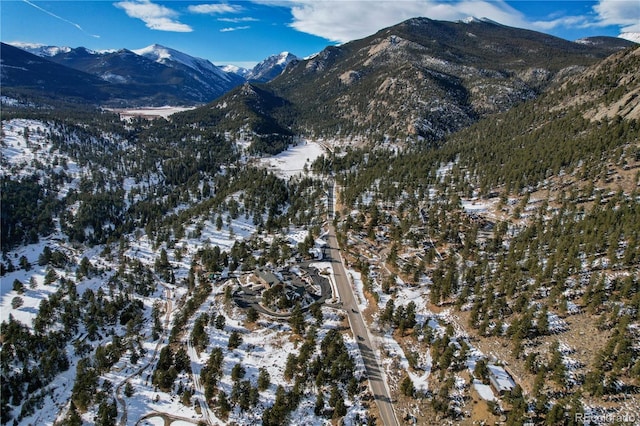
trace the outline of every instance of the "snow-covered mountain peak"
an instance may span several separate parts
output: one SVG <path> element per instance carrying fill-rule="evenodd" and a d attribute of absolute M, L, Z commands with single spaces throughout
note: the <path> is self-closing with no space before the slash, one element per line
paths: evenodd
<path fill-rule="evenodd" d="M 111 49 L 105 50 L 94 50 L 83 47 L 72 48 L 67 46 L 55 46 L 32 43 L 26 43 L 17 42 L 8 44 L 40 57 L 49 58 L 59 55 L 67 54 L 75 52 L 85 53 L 91 55 L 100 55 L 117 52 L 118 50 Z"/>
<path fill-rule="evenodd" d="M 289 52 L 285 51 L 283 52 L 282 52 L 278 55 L 276 55 L 277 60 L 276 64 L 288 64 L 292 59 L 292 57 L 295 58 L 295 55 L 293 55 Z"/>
<path fill-rule="evenodd" d="M 198 69 L 198 65 L 204 62 L 210 62 L 203 59 L 193 57 L 180 51 L 157 44 L 153 44 L 141 49 L 133 50 L 134 53 L 160 63 L 166 64 L 166 62 L 171 61 L 178 62 L 191 68 Z"/>
<path fill-rule="evenodd" d="M 133 52 L 141 56 L 145 56 L 145 57 L 159 61 L 165 59 L 173 59 L 172 56 L 176 51 L 158 44 L 153 44 L 141 49 L 133 50 Z"/>
<path fill-rule="evenodd" d="M 501 24 L 488 18 L 484 17 L 479 18 L 473 16 L 469 16 L 469 17 L 459 20 L 458 22 L 467 24 L 476 23 L 488 23 L 497 25 L 501 25 Z"/>
<path fill-rule="evenodd" d="M 250 80 L 263 81 L 268 81 L 278 76 L 285 68 L 291 62 L 298 59 L 297 56 L 285 51 L 278 54 L 272 55 L 259 63 L 247 74 L 246 78 Z"/>
<path fill-rule="evenodd" d="M 229 65 L 224 65 L 218 67 L 222 70 L 222 71 L 235 74 L 245 78 L 246 76 L 250 71 L 249 69 L 242 67 L 234 65 L 228 64 Z"/>
<path fill-rule="evenodd" d="M 134 53 L 167 66 L 172 66 L 172 63 L 178 63 L 200 72 L 206 71 L 211 72 L 225 78 L 224 72 L 207 59 L 194 57 L 180 51 L 157 44 L 154 44 L 141 49 L 133 50 Z"/>
<path fill-rule="evenodd" d="M 60 53 L 69 53 L 72 49 L 69 47 L 50 46 L 39 44 L 33 43 L 29 43 L 15 42 L 13 43 L 8 43 L 13 46 L 21 49 L 41 57 L 51 57 L 56 55 Z"/>
<path fill-rule="evenodd" d="M 481 22 L 479 19 L 473 16 L 470 16 L 460 20 L 459 22 L 468 24 L 471 23 L 477 22 Z"/>
<path fill-rule="evenodd" d="M 158 44 L 153 44 L 143 48 L 132 50 L 134 53 L 160 63 L 164 63 L 168 61 L 172 61 L 181 63 L 192 68 L 197 68 L 197 65 L 209 61 L 205 59 L 194 57 L 178 50 Z"/>

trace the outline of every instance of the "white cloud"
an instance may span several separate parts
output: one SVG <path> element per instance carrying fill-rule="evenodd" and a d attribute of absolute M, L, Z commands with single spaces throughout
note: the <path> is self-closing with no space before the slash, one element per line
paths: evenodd
<path fill-rule="evenodd" d="M 623 32 L 640 32 L 640 3 L 636 0 L 600 0 L 598 4 L 594 6 L 594 10 L 597 14 L 601 25 L 605 26 L 607 25 L 620 26 Z"/>
<path fill-rule="evenodd" d="M 251 27 L 249 26 L 238 26 L 236 27 L 229 27 L 220 29 L 220 32 L 229 32 L 248 29 Z"/>
<path fill-rule="evenodd" d="M 485 17 L 506 25 L 517 26 L 529 26 L 521 12 L 511 7 L 503 0 L 472 0 L 454 1 L 432 0 L 381 0 L 357 1 L 329 0 L 318 1 L 308 0 L 273 1 L 255 0 L 256 3 L 290 8 L 293 18 L 290 26 L 299 31 L 319 36 L 335 42 L 345 42 L 367 36 L 383 28 L 391 26 L 413 17 L 425 17 L 438 20 L 454 21 L 473 16 L 481 18 Z"/>
<path fill-rule="evenodd" d="M 532 27 L 540 31 L 549 31 L 558 28 L 587 28 L 591 27 L 596 26 L 587 16 L 566 16 L 546 21 L 536 21 L 532 23 Z"/>
<path fill-rule="evenodd" d="M 215 4 L 208 4 L 192 5 L 188 7 L 188 10 L 193 13 L 206 14 L 215 14 L 234 13 L 238 13 L 244 9 L 240 6 L 236 5 L 232 5 L 221 3 Z"/>
<path fill-rule="evenodd" d="M 129 17 L 136 18 L 142 20 L 148 28 L 155 30 L 177 32 L 191 32 L 194 30 L 188 25 L 180 22 L 174 19 L 178 16 L 177 12 L 164 6 L 153 3 L 149 0 L 134 0 L 132 1 L 123 1 L 115 3 L 115 6 L 124 10 Z"/>
<path fill-rule="evenodd" d="M 547 31 L 563 29 L 592 28 L 615 26 L 626 32 L 640 32 L 640 0 L 599 0 L 591 12 L 583 15 L 572 15 L 561 12 L 554 13 L 545 20 L 533 21 L 503 0 L 304 0 L 252 0 L 253 3 L 269 6 L 276 6 L 290 9 L 293 19 L 289 25 L 296 30 L 322 37 L 335 42 L 344 42 L 368 36 L 383 28 L 391 26 L 413 17 L 425 17 L 436 20 L 457 21 L 468 17 L 487 18 L 505 25 L 541 31 Z"/>
<path fill-rule="evenodd" d="M 537 30 L 546 31 L 552 30 L 558 28 L 598 28 L 610 26 L 619 27 L 622 32 L 640 32 L 640 3 L 636 0 L 600 0 L 593 8 L 593 14 L 570 16 L 561 16 L 545 21 L 537 21 L 532 23 L 532 27 Z"/>
<path fill-rule="evenodd" d="M 259 21 L 259 19 L 251 17 L 242 17 L 238 18 L 218 18 L 218 21 L 225 22 L 233 23 L 246 22 L 255 22 Z"/>

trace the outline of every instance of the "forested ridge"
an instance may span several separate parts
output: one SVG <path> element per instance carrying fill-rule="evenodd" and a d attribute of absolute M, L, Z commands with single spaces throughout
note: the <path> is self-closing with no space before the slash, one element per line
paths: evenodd
<path fill-rule="evenodd" d="M 259 249 L 256 242 L 235 244 L 228 252 L 207 243 L 194 254 L 187 274 L 182 276 L 173 263 L 187 254 L 185 241 L 203 241 L 202 232 L 226 229 L 230 239 L 234 238 L 233 223 L 246 221 L 259 231 L 275 232 L 295 226 L 317 224 L 324 209 L 318 194 L 323 190 L 320 181 L 303 176 L 286 180 L 248 162 L 248 153 L 259 153 L 260 146 L 245 150 L 228 138 L 204 124 L 189 125 L 179 119 L 175 121 L 135 119 L 126 123 L 108 111 L 45 106 L 39 108 L 8 105 L 3 111 L 2 242 L 2 275 L 44 270 L 43 283 L 33 275 L 27 282 L 15 279 L 12 309 L 21 309 L 27 296 L 42 286 L 59 289 L 39 304 L 32 329 L 11 317 L 2 326 L 3 423 L 31 418 L 51 395 L 51 381 L 70 367 L 77 368 L 78 377 L 73 387 L 67 421 L 74 425 L 80 415 L 94 407 L 102 424 L 111 424 L 118 412 L 115 400 L 111 400 L 112 382 L 99 379 L 125 356 L 133 365 L 150 355 L 143 346 L 139 336 L 149 324 L 155 342 L 165 330 L 160 320 L 161 305 L 142 302 L 162 295 L 161 282 L 201 293 L 206 299 L 211 288 L 202 268 L 214 274 L 226 269 L 241 270 L 281 258 L 278 246 L 256 259 L 251 253 Z M 127 254 L 134 236 L 144 235 L 159 255 L 151 265 Z M 25 246 L 40 244 L 45 249 L 36 262 L 8 254 Z M 156 374 L 156 381 L 171 391 L 176 376 L 173 369 L 169 375 Z M 105 287 L 76 291 L 76 286 L 105 280 Z M 76 256 L 93 247 L 99 247 L 100 258 Z M 175 335 L 186 325 L 176 318 Z M 235 405 L 238 397 L 233 394 L 230 401 Z M 194 312 L 186 311 L 184 321 Z M 171 263 L 166 249 L 172 250 Z"/>
<path fill-rule="evenodd" d="M 46 235 L 51 229 L 51 218 L 60 213 L 63 227 L 73 240 L 81 242 L 86 238 L 93 243 L 104 243 L 110 238 L 117 238 L 137 227 L 143 228 L 160 221 L 181 203 L 193 197 L 206 204 L 195 209 L 198 213 L 219 207 L 231 195 L 240 191 L 246 199 L 245 208 L 234 213 L 262 217 L 265 213 L 269 224 L 283 213 L 283 208 L 289 199 L 287 184 L 269 173 L 236 162 L 241 154 L 234 144 L 206 126 L 192 127 L 186 124 L 157 120 L 151 123 L 141 120 L 127 124 L 113 121 L 113 114 L 96 111 L 85 121 L 86 114 L 73 115 L 62 109 L 59 115 L 51 111 L 38 112 L 32 111 L 25 115 L 32 119 L 42 119 L 51 129 L 47 134 L 40 130 L 51 142 L 50 152 L 61 158 L 43 177 L 39 171 L 31 177 L 16 180 L 7 175 L 3 176 L 3 186 L 12 190 L 3 191 L 3 201 L 7 207 L 15 205 L 15 209 L 4 209 L 3 222 L 3 247 L 7 249 L 20 243 L 37 239 L 34 234 Z M 63 200 L 52 200 L 50 195 L 72 179 L 68 170 L 68 161 L 73 161 L 79 167 L 89 167 L 90 175 L 81 177 L 77 186 L 69 192 Z M 79 203 L 79 209 L 70 217 L 63 207 Z M 122 188 L 125 181 L 132 182 L 133 189 L 126 191 Z M 89 227 L 94 231 L 91 236 L 83 235 Z M 14 113 L 8 108 L 5 116 L 10 119 Z M 9 170 L 18 171 L 12 165 Z M 260 148 L 249 148 L 253 152 Z"/>
<path fill-rule="evenodd" d="M 640 248 L 638 231 L 640 171 L 639 124 L 634 114 L 616 115 L 618 101 L 637 90 L 636 50 L 621 53 L 614 67 L 604 66 L 587 71 L 590 78 L 609 80 L 610 91 L 584 81 L 580 89 L 570 83 L 501 114 L 495 115 L 451 136 L 437 146 L 418 146 L 393 152 L 380 148 L 347 149 L 343 154 L 319 159 L 313 166 L 334 171 L 341 189 L 343 242 L 373 295 L 392 294 L 381 317 L 393 319 L 396 306 L 403 303 L 398 277 L 410 288 L 426 288 L 433 308 L 453 307 L 460 325 L 468 327 L 475 345 L 491 349 L 519 380 L 517 393 L 506 400 L 509 408 L 492 410 L 506 414 L 507 424 L 572 422 L 577 413 L 604 413 L 593 408 L 602 397 L 635 394 L 640 384 L 640 354 L 637 350 Z M 447 380 L 454 380 L 469 349 L 456 337 L 456 344 L 446 343 L 451 351 L 432 392 L 440 397 L 457 394 Z M 435 358 L 437 340 L 431 327 L 414 327 L 406 346 L 418 351 L 430 349 Z M 377 267 L 361 260 L 362 237 L 368 250 L 380 250 L 392 275 L 389 279 L 380 277 Z M 460 412 L 434 395 L 430 400 L 432 409 L 457 419 Z M 397 322 L 390 327 L 400 336 L 407 335 L 406 327 Z M 584 95 L 585 102 L 567 102 L 578 90 Z M 488 376 L 479 370 L 475 377 L 488 383 Z M 591 112 L 596 108 L 603 112 L 597 120 Z M 607 74 L 613 69 L 619 73 L 617 78 Z M 584 333 L 595 333 L 586 343 Z M 605 112 L 614 104 L 613 113 Z"/>

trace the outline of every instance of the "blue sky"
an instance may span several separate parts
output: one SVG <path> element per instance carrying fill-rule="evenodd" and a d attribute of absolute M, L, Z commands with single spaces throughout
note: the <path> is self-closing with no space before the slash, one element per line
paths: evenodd
<path fill-rule="evenodd" d="M 212 1 L 104 0 L 95 1 L 77 0 L 0 0 L 0 39 L 5 42 L 77 47 L 81 46 L 96 50 L 125 48 L 138 49 L 156 43 L 207 59 L 218 65 L 230 64 L 250 66 L 272 54 L 287 51 L 303 57 L 319 51 L 328 45 L 361 38 L 374 33 L 378 30 L 416 16 L 455 21 L 469 16 L 486 17 L 506 25 L 540 31 L 570 40 L 597 35 L 617 36 L 622 32 L 640 32 L 640 0 L 559 1 L 499 0 L 252 0 L 217 2 Z"/>

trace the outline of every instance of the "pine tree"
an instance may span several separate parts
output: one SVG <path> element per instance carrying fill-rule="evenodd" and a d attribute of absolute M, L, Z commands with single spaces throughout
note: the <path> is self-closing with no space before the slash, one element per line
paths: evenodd
<path fill-rule="evenodd" d="M 124 395 L 127 397 L 129 397 L 133 396 L 134 392 L 133 386 L 132 386 L 130 382 L 127 381 L 125 385 L 124 391 Z"/>
<path fill-rule="evenodd" d="M 219 413 L 221 417 L 227 419 L 228 415 L 232 408 L 228 400 L 227 394 L 222 390 L 220 390 L 218 394 L 217 402 Z"/>
<path fill-rule="evenodd" d="M 225 315 L 217 315 L 216 319 L 215 320 L 215 328 L 221 330 L 223 330 L 225 326 L 226 320 L 227 319 L 223 316 Z"/>
<path fill-rule="evenodd" d="M 82 426 L 83 422 L 81 417 L 78 412 L 75 404 L 72 399 L 71 403 L 70 401 L 70 406 L 69 411 L 65 420 L 65 426 Z"/>
<path fill-rule="evenodd" d="M 339 398 L 336 402 L 334 410 L 334 414 L 333 417 L 335 418 L 339 418 L 344 417 L 347 413 L 347 408 L 343 398 Z"/>
<path fill-rule="evenodd" d="M 405 396 L 409 397 L 413 397 L 415 392 L 415 390 L 413 382 L 409 376 L 405 376 L 400 385 L 400 389 L 402 394 Z"/>
<path fill-rule="evenodd" d="M 257 386 L 258 390 L 263 391 L 267 389 L 269 387 L 270 383 L 270 375 L 266 368 L 262 367 L 261 367 L 259 371 L 259 373 L 257 381 Z"/>
<path fill-rule="evenodd" d="M 259 315 L 256 309 L 252 306 L 248 308 L 247 313 L 247 322 L 252 324 L 256 322 L 259 316 Z"/>
<path fill-rule="evenodd" d="M 291 353 L 289 353 L 287 357 L 287 360 L 284 372 L 284 378 L 287 380 L 291 380 L 294 376 L 297 371 L 298 367 L 298 364 L 297 359 L 295 355 Z"/>
<path fill-rule="evenodd" d="M 230 335 L 228 343 L 228 347 L 231 351 L 232 350 L 238 347 L 242 344 L 242 338 L 239 332 L 235 330 L 230 334 Z"/>
<path fill-rule="evenodd" d="M 324 412 L 324 404 L 325 404 L 324 400 L 324 396 L 322 390 L 319 389 L 317 394 L 315 403 L 314 408 L 314 414 L 317 416 L 321 416 Z"/>
<path fill-rule="evenodd" d="M 232 369 L 231 374 L 231 378 L 233 381 L 237 381 L 243 378 L 246 372 L 245 368 L 240 363 L 236 363 Z"/>
<path fill-rule="evenodd" d="M 289 321 L 289 323 L 294 333 L 301 335 L 305 332 L 305 325 L 304 316 L 299 302 L 296 302 L 292 311 Z"/>

